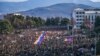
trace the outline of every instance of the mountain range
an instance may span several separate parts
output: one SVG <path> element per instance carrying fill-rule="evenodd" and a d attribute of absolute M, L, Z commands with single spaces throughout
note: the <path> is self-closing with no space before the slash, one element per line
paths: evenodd
<path fill-rule="evenodd" d="M 42 1 L 38 2 L 40 1 L 30 0 L 26 1 L 28 2 L 0 2 L 0 14 L 4 14 L 17 12 L 20 11 L 24 11 L 32 9 L 39 7 L 43 7 L 52 5 L 62 3 L 65 1 L 61 2 L 53 2 L 58 0 L 50 1 L 49 3 L 49 0 Z M 67 3 L 71 3 L 78 4 L 82 4 L 94 7 L 99 7 L 100 8 L 99 4 L 100 6 L 100 2 L 94 2 L 90 0 L 68 0 L 64 2 Z"/>
<path fill-rule="evenodd" d="M 81 8 L 85 9 L 90 8 L 96 8 L 98 7 L 86 5 L 82 4 L 68 3 L 58 3 L 60 4 L 56 4 L 49 6 L 43 7 L 39 7 L 37 8 L 24 11 L 20 11 L 18 12 L 13 9 L 14 10 L 9 10 L 3 7 L 1 8 L 0 10 L 2 13 L 6 12 L 6 13 L 10 11 L 13 11 L 15 13 L 19 13 L 26 16 L 28 15 L 31 16 L 44 17 L 42 18 L 51 17 L 66 17 L 70 18 L 71 14 L 75 8 Z M 2 8 L 3 8 L 5 9 L 3 10 Z M 12 6 L 13 6 L 13 5 L 12 4 Z M 16 7 L 15 8 L 16 10 Z M 20 7 L 19 6 L 19 8 L 20 8 Z M 2 15 L 1 14 L 1 16 L 2 16 Z"/>
<path fill-rule="evenodd" d="M 85 9 L 90 8 L 94 8 L 94 7 L 86 5 L 81 4 L 67 3 L 59 3 L 61 4 L 57 4 L 45 7 L 41 7 L 29 10 L 20 12 L 17 13 L 21 13 L 23 15 L 35 16 L 40 17 L 45 17 L 43 18 L 48 17 L 66 17 L 70 18 L 70 17 L 72 13 L 75 8 L 81 8 Z"/>

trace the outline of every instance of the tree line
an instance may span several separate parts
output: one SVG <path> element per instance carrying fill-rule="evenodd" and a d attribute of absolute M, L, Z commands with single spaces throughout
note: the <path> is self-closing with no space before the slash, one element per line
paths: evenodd
<path fill-rule="evenodd" d="M 15 29 L 24 29 L 33 28 L 37 28 L 43 26 L 67 26 L 65 25 L 69 24 L 69 19 L 68 18 L 58 17 L 54 17 L 43 19 L 45 18 L 37 17 L 30 16 L 16 15 L 12 14 L 8 14 L 6 15 L 5 15 L 3 20 L 0 20 L 0 33 L 8 33 L 14 30 Z"/>

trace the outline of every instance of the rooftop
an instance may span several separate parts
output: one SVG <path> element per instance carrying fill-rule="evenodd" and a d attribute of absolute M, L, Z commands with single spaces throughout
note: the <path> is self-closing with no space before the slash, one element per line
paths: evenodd
<path fill-rule="evenodd" d="M 100 11 L 85 11 L 85 13 L 92 13 L 96 14 L 100 13 Z"/>
<path fill-rule="evenodd" d="M 83 10 L 81 11 L 85 10 L 81 8 L 77 8 L 73 10 L 75 10 L 75 11 L 79 10 L 79 11 Z"/>
<path fill-rule="evenodd" d="M 73 10 L 77 10 L 82 11 L 80 10 L 84 11 L 82 10 L 89 11 L 100 11 L 100 9 L 96 8 L 85 9 L 81 8 L 77 8 Z"/>

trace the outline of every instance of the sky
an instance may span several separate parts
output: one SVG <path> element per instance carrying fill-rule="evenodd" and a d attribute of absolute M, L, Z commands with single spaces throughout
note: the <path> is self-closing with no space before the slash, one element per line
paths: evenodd
<path fill-rule="evenodd" d="M 0 2 L 24 2 L 29 0 L 0 0 Z"/>
<path fill-rule="evenodd" d="M 92 2 L 90 1 L 95 2 L 100 2 L 100 0 L 0 0 L 0 2 L 4 2 L 13 3 L 23 3 L 21 4 L 25 3 L 29 5 L 33 5 L 34 6 L 35 4 L 35 7 L 40 7 L 47 6 L 60 3 L 83 3 Z M 26 4 L 26 6 L 27 6 L 27 5 Z"/>
<path fill-rule="evenodd" d="M 0 2 L 29 2 L 29 1 L 32 1 L 32 0 L 0 0 Z M 55 1 L 55 2 L 68 2 L 73 0 L 70 0 L 68 1 L 68 0 L 47 0 L 47 1 Z M 33 2 L 46 1 L 46 0 L 33 0 Z M 100 0 L 89 0 L 94 2 L 100 2 Z M 81 0 L 74 0 L 74 1 L 81 1 Z M 85 0 L 86 1 L 86 0 Z M 88 1 L 88 0 L 87 1 Z"/>
<path fill-rule="evenodd" d="M 13 3 L 22 3 L 23 4 L 24 3 L 25 4 L 25 3 L 29 5 L 33 5 L 34 8 L 34 6 L 37 7 L 42 7 L 51 5 L 61 3 L 87 3 L 92 1 L 93 2 L 100 2 L 100 0 L 0 0 L 0 2 L 4 2 Z M 26 6 L 28 5 L 25 5 L 25 7 Z"/>
<path fill-rule="evenodd" d="M 92 0 L 90 1 L 96 2 L 100 2 L 100 0 Z"/>

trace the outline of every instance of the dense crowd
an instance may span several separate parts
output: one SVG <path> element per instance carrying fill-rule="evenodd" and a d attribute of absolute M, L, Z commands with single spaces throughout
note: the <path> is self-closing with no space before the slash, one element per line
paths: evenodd
<path fill-rule="evenodd" d="M 0 38 L 0 56 L 91 56 L 95 55 L 95 38 L 91 38 L 80 36 L 69 36 L 67 31 L 65 30 L 58 30 L 60 31 L 56 30 L 57 31 L 52 30 L 46 31 L 46 33 L 43 40 L 41 44 L 34 44 L 34 43 L 39 36 L 41 35 L 42 31 L 32 29 L 30 30 L 23 30 L 20 34 L 16 34 L 12 33 L 8 35 L 1 35 Z"/>

